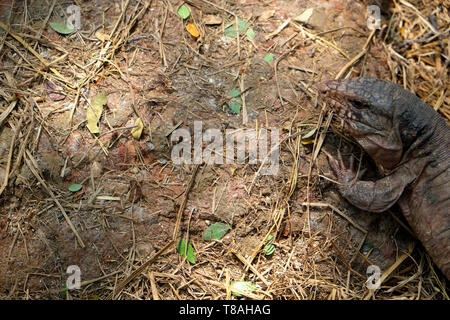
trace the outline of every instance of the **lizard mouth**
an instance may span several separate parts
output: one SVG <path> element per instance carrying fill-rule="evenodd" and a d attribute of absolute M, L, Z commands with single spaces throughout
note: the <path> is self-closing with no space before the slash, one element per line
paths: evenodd
<path fill-rule="evenodd" d="M 364 117 L 363 111 L 368 109 L 367 106 L 356 97 L 349 93 L 340 92 L 335 88 L 334 81 L 328 81 L 318 86 L 319 91 L 328 105 L 346 124 L 345 129 L 355 136 L 364 135 L 377 129 Z"/>
<path fill-rule="evenodd" d="M 328 97 L 328 103 L 331 109 L 337 113 L 340 117 L 349 120 L 357 120 L 356 116 L 351 107 L 350 103 L 347 101 L 341 101 L 337 99 L 334 97 Z"/>

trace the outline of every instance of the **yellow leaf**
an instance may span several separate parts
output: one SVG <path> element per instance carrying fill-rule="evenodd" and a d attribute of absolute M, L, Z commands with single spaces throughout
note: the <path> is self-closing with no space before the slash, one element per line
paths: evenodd
<path fill-rule="evenodd" d="M 139 118 L 137 118 L 135 122 L 135 125 L 137 125 L 137 127 L 133 128 L 131 131 L 132 136 L 136 139 L 139 139 L 142 133 L 143 129 L 143 123 L 141 119 Z"/>
<path fill-rule="evenodd" d="M 311 144 L 315 142 L 315 139 L 313 138 L 309 138 L 307 139 L 302 139 L 301 142 L 304 146 L 305 145 Z"/>
<path fill-rule="evenodd" d="M 304 145 L 306 145 L 314 143 L 315 140 L 316 128 L 313 129 L 303 136 L 301 138 L 301 143 Z"/>
<path fill-rule="evenodd" d="M 197 38 L 200 36 L 200 33 L 197 28 L 194 24 L 189 24 L 186 26 L 186 30 L 193 36 Z"/>
<path fill-rule="evenodd" d="M 98 93 L 92 100 L 89 106 L 88 107 L 86 116 L 87 118 L 87 122 L 88 122 L 87 126 L 90 132 L 93 134 L 99 133 L 98 120 L 99 122 L 103 109 L 103 105 L 107 103 L 107 96 L 103 93 Z"/>

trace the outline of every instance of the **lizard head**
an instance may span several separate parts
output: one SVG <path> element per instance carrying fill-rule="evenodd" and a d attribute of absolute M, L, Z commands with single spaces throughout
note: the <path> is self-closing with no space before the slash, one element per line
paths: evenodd
<path fill-rule="evenodd" d="M 367 78 L 354 78 L 356 79 L 338 80 L 330 80 L 320 84 L 318 89 L 330 106 L 344 121 L 344 133 L 354 137 L 363 148 L 374 160 L 385 168 L 393 168 L 401 159 L 403 147 L 402 142 L 398 128 L 398 123 L 395 123 L 395 108 L 393 108 L 393 102 L 397 95 L 394 84 L 379 79 Z"/>
<path fill-rule="evenodd" d="M 379 132 L 392 124 L 393 114 L 392 102 L 395 97 L 391 91 L 392 87 L 391 84 L 384 80 L 369 78 L 354 78 L 356 79 L 338 80 L 329 80 L 319 85 L 319 90 L 330 104 L 330 107 L 343 118 L 347 126 L 345 129 L 349 133 L 357 136 L 366 135 L 375 131 Z"/>

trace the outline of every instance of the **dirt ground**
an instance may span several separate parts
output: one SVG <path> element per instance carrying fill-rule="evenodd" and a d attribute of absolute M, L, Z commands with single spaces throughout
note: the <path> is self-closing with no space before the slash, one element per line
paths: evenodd
<path fill-rule="evenodd" d="M 0 22 L 10 26 L 10 35 L 0 27 L 0 93 L 2 120 L 0 135 L 0 182 L 6 181 L 0 197 L 0 299 L 420 299 L 448 299 L 446 280 L 410 232 L 397 206 L 382 214 L 364 212 L 350 205 L 337 192 L 324 151 L 339 148 L 347 155 L 352 154 L 376 177 L 377 169 L 354 142 L 339 135 L 340 119 L 330 118 L 315 86 L 344 72 L 343 76 L 368 76 L 390 80 L 406 86 L 439 111 L 449 121 L 448 73 L 448 10 L 443 1 L 400 1 L 395 5 L 389 1 L 311 1 L 295 0 L 171 1 L 54 0 L 26 1 L 1 1 Z M 276 175 L 258 176 L 259 164 L 176 165 L 170 155 L 175 142 L 170 139 L 176 129 L 186 128 L 192 131 L 194 121 L 201 120 L 204 129 L 280 128 L 280 168 Z M 66 21 L 68 6 L 75 4 L 81 9 L 81 30 L 67 35 L 56 32 L 48 23 Z M 99 122 L 99 134 L 90 133 L 86 119 L 94 97 L 103 92 L 107 97 Z M 421 18 L 432 14 L 445 36 L 422 42 L 406 42 L 421 38 L 429 31 Z M 232 228 L 222 239 L 207 242 L 202 238 L 206 228 L 216 222 L 225 222 Z M 231 281 L 246 280 L 258 285 L 252 295 L 241 298 L 229 294 Z M 368 28 L 366 11 L 369 4 L 381 5 L 381 27 L 374 34 Z M 379 265 L 383 276 L 381 288 L 370 291 L 366 286 L 368 265 Z M 64 290 L 70 265 L 77 265 L 81 272 L 81 289 Z M 195 251 L 195 263 L 189 263 L 176 249 L 177 240 L 187 237 Z M 225 34 L 238 18 L 248 23 L 243 33 L 233 38 Z M 294 19 L 307 8 L 314 8 L 319 19 L 303 24 Z M 229 106 L 233 89 L 241 89 L 241 110 L 235 113 Z M 272 234 L 275 251 L 267 256 L 263 251 L 268 233 Z M 144 125 L 138 140 L 131 134 L 138 117 Z M 176 11 L 184 3 L 190 10 L 190 16 L 183 20 Z M 317 128 L 317 137 L 309 142 L 294 133 L 306 134 Z M 201 36 L 190 35 L 185 26 L 195 24 Z M 73 183 L 83 185 L 80 191 L 68 190 Z"/>

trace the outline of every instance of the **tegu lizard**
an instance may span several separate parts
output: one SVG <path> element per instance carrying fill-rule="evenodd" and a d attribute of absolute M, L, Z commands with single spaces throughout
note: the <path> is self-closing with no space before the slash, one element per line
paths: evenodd
<path fill-rule="evenodd" d="M 384 212 L 397 202 L 407 221 L 435 263 L 450 281 L 450 129 L 446 122 L 435 110 L 412 93 L 391 82 L 372 78 L 356 78 L 345 80 L 330 80 L 319 85 L 319 90 L 329 102 L 331 107 L 344 121 L 344 134 L 354 137 L 371 158 L 385 171 L 384 177 L 375 181 L 365 181 L 356 176 L 352 159 L 347 169 L 340 155 L 336 158 L 329 156 L 329 163 L 339 182 L 338 188 L 341 194 L 351 203 L 360 209 L 372 212 Z"/>

